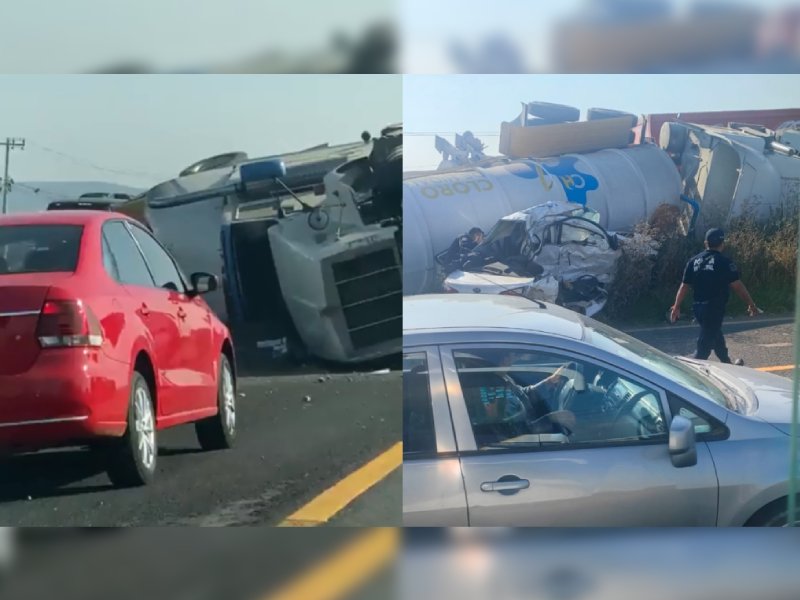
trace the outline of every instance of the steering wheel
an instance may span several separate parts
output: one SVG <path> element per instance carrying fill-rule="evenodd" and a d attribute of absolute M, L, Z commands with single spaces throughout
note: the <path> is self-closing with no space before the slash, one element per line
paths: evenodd
<path fill-rule="evenodd" d="M 614 388 L 616 384 L 616 378 L 615 383 L 607 387 L 599 406 L 600 412 L 604 414 L 614 412 L 616 417 L 617 411 L 617 400 L 613 397 L 611 393 Z M 622 406 L 618 407 L 622 409 Z"/>
<path fill-rule="evenodd" d="M 562 374 L 561 376 L 562 380 L 553 395 L 556 400 L 556 405 L 555 410 L 567 410 L 576 392 L 573 378 L 567 376 Z M 571 371 L 578 372 L 578 364 L 572 360 L 561 367 L 566 371 Z"/>
<path fill-rule="evenodd" d="M 510 423 L 514 423 L 518 422 L 522 419 L 527 421 L 527 411 L 524 404 L 520 400 L 520 410 L 510 415 L 502 417 L 499 422 L 505 424 Z"/>
<path fill-rule="evenodd" d="M 652 391 L 644 390 L 635 394 L 624 402 L 616 411 L 612 420 L 612 429 L 616 428 L 619 421 L 625 416 L 631 415 L 634 408 L 642 398 L 653 393 Z M 638 426 L 638 432 L 639 436 L 644 436 L 653 433 L 646 430 L 641 422 L 637 418 Z M 656 427 L 659 432 L 663 432 L 664 428 L 663 417 L 659 416 L 656 420 Z"/>

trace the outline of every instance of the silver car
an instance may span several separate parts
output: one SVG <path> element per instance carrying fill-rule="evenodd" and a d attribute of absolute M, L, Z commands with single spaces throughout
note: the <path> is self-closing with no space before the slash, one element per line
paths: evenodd
<path fill-rule="evenodd" d="M 743 367 L 672 357 L 610 327 L 557 306 L 512 296 L 454 295 L 405 297 L 404 302 L 404 525 L 409 526 L 704 526 L 781 525 L 787 522 L 792 384 L 788 379 Z"/>

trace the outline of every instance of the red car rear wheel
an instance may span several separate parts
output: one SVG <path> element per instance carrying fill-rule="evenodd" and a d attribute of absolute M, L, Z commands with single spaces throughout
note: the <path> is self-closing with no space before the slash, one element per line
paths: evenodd
<path fill-rule="evenodd" d="M 132 378 L 126 434 L 112 446 L 107 473 L 114 484 L 121 487 L 128 487 L 145 485 L 153 480 L 157 461 L 157 445 L 154 410 L 150 388 L 143 375 L 135 371 Z"/>

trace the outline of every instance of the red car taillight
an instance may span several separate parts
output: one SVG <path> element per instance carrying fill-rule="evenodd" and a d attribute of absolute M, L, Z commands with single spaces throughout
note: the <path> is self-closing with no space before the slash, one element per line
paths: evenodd
<path fill-rule="evenodd" d="M 98 347 L 102 345 L 103 338 L 102 331 L 99 321 L 89 307 L 79 300 L 47 300 L 44 304 L 40 315 L 36 334 L 40 344 L 44 348 L 75 347 Z"/>

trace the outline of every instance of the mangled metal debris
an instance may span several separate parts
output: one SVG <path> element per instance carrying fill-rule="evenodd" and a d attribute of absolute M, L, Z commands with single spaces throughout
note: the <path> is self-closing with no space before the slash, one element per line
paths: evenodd
<path fill-rule="evenodd" d="M 590 316 L 602 309 L 608 297 L 607 286 L 613 281 L 616 264 L 621 255 L 618 240 L 599 225 L 599 213 L 578 204 L 549 202 L 504 217 L 491 229 L 484 240 L 465 256 L 459 258 L 460 268 L 447 274 L 443 285 L 446 292 L 457 293 L 511 294 L 539 300 L 557 303 Z M 441 264 L 453 266 L 454 262 L 445 263 L 446 256 L 444 252 L 437 257 Z"/>
<path fill-rule="evenodd" d="M 686 204 L 686 229 L 694 231 L 699 235 L 712 226 L 727 226 L 735 217 L 746 216 L 762 221 L 792 212 L 796 208 L 800 190 L 800 136 L 790 122 L 773 131 L 763 126 L 733 123 L 723 126 L 709 126 L 678 122 L 668 122 L 661 125 L 660 146 L 672 158 L 681 178 L 682 186 L 682 198 Z"/>

